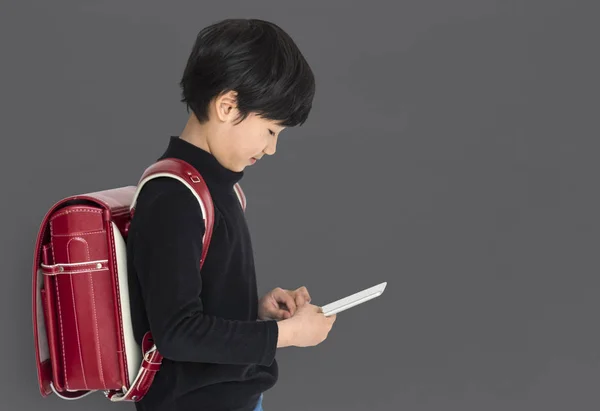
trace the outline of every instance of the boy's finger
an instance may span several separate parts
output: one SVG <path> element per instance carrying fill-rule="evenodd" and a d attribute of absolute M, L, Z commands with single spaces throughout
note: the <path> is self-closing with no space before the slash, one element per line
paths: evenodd
<path fill-rule="evenodd" d="M 310 303 L 311 301 L 311 297 L 306 287 L 304 286 L 298 288 L 294 291 L 290 293 L 296 295 L 296 300 L 299 304 Z"/>
<path fill-rule="evenodd" d="M 295 299 L 297 306 L 301 306 L 305 304 L 308 300 L 305 295 L 301 294 L 297 294 Z"/>
<path fill-rule="evenodd" d="M 282 297 L 283 299 L 284 304 L 285 304 L 292 315 L 295 313 L 296 308 L 296 304 L 293 297 L 287 293 L 283 293 Z"/>
<path fill-rule="evenodd" d="M 294 313 L 295 305 L 290 306 L 288 302 L 279 302 L 278 304 L 279 310 L 283 311 L 288 312 L 293 315 Z"/>

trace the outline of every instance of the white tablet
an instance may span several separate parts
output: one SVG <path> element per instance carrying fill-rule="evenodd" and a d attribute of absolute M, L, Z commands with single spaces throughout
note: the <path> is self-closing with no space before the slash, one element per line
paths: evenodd
<path fill-rule="evenodd" d="M 351 295 L 321 307 L 325 316 L 329 316 L 340 312 L 375 298 L 381 295 L 386 287 L 387 283 L 386 281 L 377 285 Z"/>

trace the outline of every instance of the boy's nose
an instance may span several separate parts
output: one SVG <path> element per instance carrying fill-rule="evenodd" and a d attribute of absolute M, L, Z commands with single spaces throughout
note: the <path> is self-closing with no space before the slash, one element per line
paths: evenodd
<path fill-rule="evenodd" d="M 274 155 L 276 152 L 276 143 L 271 143 L 273 144 L 269 144 L 264 151 L 266 155 Z"/>

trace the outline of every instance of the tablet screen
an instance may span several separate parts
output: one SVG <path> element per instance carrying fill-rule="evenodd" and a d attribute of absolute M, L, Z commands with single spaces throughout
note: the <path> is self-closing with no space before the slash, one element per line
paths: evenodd
<path fill-rule="evenodd" d="M 328 304 L 321 307 L 325 316 L 329 316 L 340 312 L 380 296 L 386 288 L 387 282 L 384 282 L 341 299 Z"/>

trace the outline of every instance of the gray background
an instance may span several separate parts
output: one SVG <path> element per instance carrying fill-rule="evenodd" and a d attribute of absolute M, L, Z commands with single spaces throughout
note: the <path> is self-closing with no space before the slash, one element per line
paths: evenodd
<path fill-rule="evenodd" d="M 0 394 L 6 411 L 30 409 L 75 410 L 133 409 L 131 405 L 111 405 L 100 393 L 77 402 L 41 398 L 37 389 L 31 321 L 30 270 L 35 237 L 42 216 L 55 200 L 70 195 L 136 183 L 141 171 L 162 152 L 171 134 L 180 134 L 187 118 L 177 84 L 198 30 L 223 17 L 258 17 L 275 21 L 294 37 L 317 74 L 318 89 L 313 112 L 307 125 L 283 132 L 277 155 L 248 170 L 243 183 L 249 200 L 248 217 L 253 234 L 261 294 L 276 286 L 293 288 L 306 284 L 316 304 L 323 304 L 383 281 L 389 281 L 383 297 L 341 314 L 328 339 L 320 347 L 281 349 L 277 355 L 281 368 L 280 382 L 265 397 L 265 410 L 322 410 L 597 410 L 600 403 L 599 263 L 598 126 L 598 21 L 590 6 L 570 1 L 420 0 L 360 3 L 304 1 L 300 2 L 155 2 L 37 1 L 3 2 L 0 17 L 2 229 L 1 348 Z"/>

